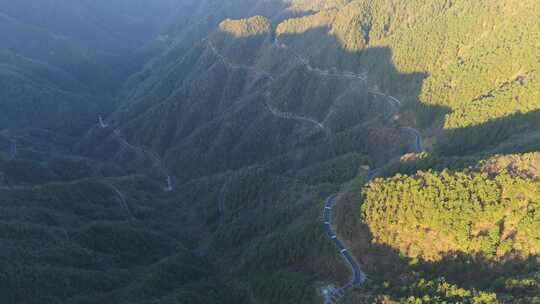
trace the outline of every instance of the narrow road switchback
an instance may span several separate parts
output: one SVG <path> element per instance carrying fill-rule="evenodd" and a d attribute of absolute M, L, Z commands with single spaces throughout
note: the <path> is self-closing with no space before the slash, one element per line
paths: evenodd
<path fill-rule="evenodd" d="M 326 294 L 325 304 L 331 304 L 335 303 L 345 295 L 346 291 L 354 287 L 362 285 L 367 278 L 360 265 L 354 257 L 348 250 L 343 243 L 337 236 L 332 225 L 332 210 L 338 194 L 334 194 L 328 197 L 324 205 L 323 220 L 326 233 L 329 238 L 334 242 L 342 257 L 350 267 L 352 272 L 352 279 L 345 285 L 337 289 L 333 290 L 327 295 Z"/>
<path fill-rule="evenodd" d="M 172 192 L 174 189 L 174 177 L 169 174 L 168 168 L 164 166 L 163 161 L 159 155 L 150 150 L 143 147 L 135 146 L 128 142 L 123 134 L 117 129 L 113 129 L 112 133 L 120 142 L 125 148 L 137 151 L 149 157 L 152 162 L 152 166 L 162 172 L 166 178 L 166 185 L 163 190 L 166 192 Z M 101 115 L 98 118 L 98 126 L 103 129 L 109 128 L 109 125 L 105 123 Z"/>

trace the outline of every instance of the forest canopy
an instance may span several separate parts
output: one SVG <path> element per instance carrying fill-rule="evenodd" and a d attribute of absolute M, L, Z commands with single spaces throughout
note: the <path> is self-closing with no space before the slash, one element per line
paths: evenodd
<path fill-rule="evenodd" d="M 227 19 L 220 23 L 219 28 L 222 32 L 228 33 L 232 35 L 236 38 L 244 38 L 252 36 L 267 34 L 271 31 L 271 26 L 269 21 L 267 18 L 260 16 L 256 16 L 250 18 L 237 20 Z"/>
<path fill-rule="evenodd" d="M 479 172 L 432 172 L 419 172 L 412 176 L 397 175 L 388 179 L 377 179 L 366 188 L 362 210 L 362 217 L 373 233 L 374 242 L 389 245 L 408 257 L 432 261 L 439 260 L 447 255 L 457 252 L 473 255 L 480 255 L 493 260 L 500 260 L 510 255 L 524 257 L 540 254 L 540 184 L 505 172 L 492 176 Z"/>

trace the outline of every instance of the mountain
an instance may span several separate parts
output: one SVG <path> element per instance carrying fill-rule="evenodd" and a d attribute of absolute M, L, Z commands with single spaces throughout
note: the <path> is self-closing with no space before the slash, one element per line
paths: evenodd
<path fill-rule="evenodd" d="M 140 1 L 136 3 L 125 1 L 70 1 L 49 0 L 45 1 L 0 1 L 0 34 L 4 37 L 0 42 L 0 55 L 2 91 L 2 112 L 7 114 L 0 121 L 0 128 L 36 127 L 57 130 L 69 130 L 80 133 L 88 128 L 90 122 L 94 122 L 98 113 L 105 113 L 114 110 L 113 99 L 114 92 L 129 75 L 137 70 L 153 52 L 142 46 L 155 42 L 162 28 L 168 25 L 168 14 L 173 14 L 178 5 L 173 1 Z M 73 118 L 71 123 L 58 116 Z M 30 108 L 34 109 L 29 114 L 22 110 Z"/>
<path fill-rule="evenodd" d="M 10 34 L 0 44 L 0 123 L 0 231 L 3 263 L 0 269 L 0 291 L 7 303 L 341 303 L 532 303 L 539 300 L 538 170 L 537 115 L 540 28 L 535 0 L 509 1 L 282 0 L 184 1 L 46 1 L 6 2 L 0 10 L 0 30 Z"/>

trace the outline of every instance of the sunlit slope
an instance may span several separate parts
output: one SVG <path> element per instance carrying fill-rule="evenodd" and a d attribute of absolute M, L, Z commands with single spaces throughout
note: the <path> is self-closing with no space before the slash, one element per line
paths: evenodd
<path fill-rule="evenodd" d="M 392 246 L 407 256 L 429 260 L 438 260 L 452 252 L 459 252 L 473 255 L 478 254 L 495 259 L 500 259 L 510 253 L 525 257 L 539 254 L 540 246 L 536 233 L 539 216 L 535 211 L 540 200 L 538 183 L 502 174 L 493 179 L 478 173 L 435 173 L 425 172 L 409 177 L 398 176 L 388 180 L 382 180 L 373 183 L 367 188 L 363 210 L 366 222 L 372 229 L 375 242 Z"/>
<path fill-rule="evenodd" d="M 182 45 L 169 49 L 132 80 L 139 83 L 127 92 L 120 108 L 106 121 L 107 127 L 95 127 L 78 146 L 83 153 L 131 165 L 128 151 L 141 154 L 152 151 L 175 180 L 175 187 L 167 213 L 181 224 L 178 233 L 190 236 L 189 248 L 208 258 L 233 285 L 240 287 L 242 294 L 267 303 L 313 303 L 319 300 L 318 290 L 312 287 L 320 281 L 346 282 L 349 274 L 339 254 L 324 233 L 320 213 L 325 198 L 339 190 L 339 185 L 365 172 L 367 168 L 413 149 L 412 139 L 392 121 L 397 105 L 385 96 L 367 93 L 364 75 L 338 70 L 319 69 L 315 62 L 305 62 L 293 51 L 276 45 L 270 20 L 261 16 L 251 18 L 227 19 L 215 27 L 210 35 L 186 50 Z M 148 162 L 135 169 L 148 173 Z M 125 142 L 121 145 L 114 130 L 123 135 Z M 384 50 L 372 50 L 388 61 Z"/>
<path fill-rule="evenodd" d="M 84 154 L 118 162 L 146 173 L 154 163 L 145 157 L 145 166 L 136 166 L 127 151 L 142 155 L 152 154 L 175 180 L 178 205 L 167 210 L 184 222 L 192 249 L 209 257 L 225 273 L 235 274 L 233 282 L 262 302 L 308 303 L 318 296 L 308 287 L 330 276 L 330 269 L 339 267 L 323 237 L 320 221 L 320 205 L 329 194 L 338 192 L 341 184 L 355 177 L 356 191 L 360 191 L 365 173 L 415 149 L 403 126 L 417 126 L 430 136 L 428 144 L 453 155 L 489 151 L 486 146 L 501 143 L 510 148 L 509 134 L 535 128 L 535 116 L 499 124 L 498 120 L 533 102 L 537 59 L 534 50 L 537 41 L 534 2 L 436 2 L 344 1 L 335 5 L 327 1 L 313 2 L 313 7 L 295 12 L 260 2 L 240 8 L 246 1 L 221 2 L 213 1 L 194 9 L 194 16 L 203 16 L 195 26 L 183 23 L 171 33 L 178 41 L 130 79 L 121 96 L 121 107 L 106 120 L 107 127 L 91 129 L 79 147 Z M 502 215 L 513 221 L 506 226 L 521 229 L 515 222 L 530 222 L 532 214 L 522 214 L 521 207 L 536 206 L 535 181 L 498 172 L 496 177 L 462 169 L 478 159 L 445 159 L 436 154 L 405 156 L 420 163 L 406 164 L 410 177 L 398 176 L 377 180 L 368 187 L 388 190 L 388 197 L 374 190 L 364 208 L 374 211 L 365 219 L 371 229 L 360 240 L 370 239 L 370 231 L 381 243 L 356 245 L 357 238 L 350 240 L 358 253 L 382 247 L 388 255 L 366 258 L 376 296 L 389 294 L 395 299 L 436 294 L 440 299 L 469 301 L 493 299 L 494 292 L 517 293 L 528 285 L 528 271 L 509 272 L 495 287 L 489 283 L 504 266 L 505 258 L 524 248 L 530 227 L 512 241 L 505 242 L 513 233 L 500 226 Z M 396 273 L 392 259 L 436 269 L 428 273 Z M 466 281 L 457 272 L 439 268 L 457 250 L 467 262 L 454 264 L 457 270 L 466 268 Z M 421 218 L 437 236 L 423 236 L 424 227 L 401 225 L 409 216 Z M 457 172 L 413 174 L 420 168 L 424 170 L 445 168 L 446 164 Z M 486 224 L 469 235 L 463 226 L 475 221 Z M 461 130 L 462 134 L 444 145 L 438 139 L 452 136 L 451 130 Z M 514 259 L 508 264 L 532 268 L 536 264 Z M 440 223 L 461 215 L 451 230 Z M 358 219 L 358 199 L 348 215 Z M 376 268 L 378 259 L 393 266 L 383 270 Z M 510 104 L 497 91 L 521 100 Z M 211 18 L 201 12 L 206 8 L 216 9 Z M 534 260 L 535 251 L 518 253 Z M 344 270 L 334 276 L 342 279 L 349 274 Z M 451 285 L 438 277 L 451 275 Z M 448 202 L 451 209 L 437 205 L 439 201 Z M 436 190 L 424 192 L 426 182 Z M 516 134 L 527 143 L 532 137 Z M 398 218 L 388 217 L 387 206 Z M 471 261 L 479 268 L 462 266 Z M 308 6 L 307 1 L 290 5 Z M 343 229 L 348 236 L 356 231 Z M 486 258 L 474 261 L 475 254 Z"/>
<path fill-rule="evenodd" d="M 213 34 L 180 56 L 170 57 L 175 50 L 171 50 L 162 55 L 171 60 L 162 62 L 156 67 L 151 67 L 147 78 L 124 100 L 120 110 L 113 115 L 111 124 L 120 128 L 130 142 L 148 147 L 161 155 L 174 174 L 182 180 L 265 162 L 294 151 L 321 150 L 319 162 L 349 152 L 373 153 L 375 160 L 380 160 L 405 150 L 409 140 L 388 121 L 397 106 L 382 96 L 369 94 L 362 74 L 351 75 L 341 71 L 319 70 L 314 62 L 306 63 L 297 57 L 295 51 L 275 47 L 269 22 L 264 16 L 238 20 L 225 20 Z M 387 53 L 383 50 L 372 50 L 383 58 Z M 397 137 L 401 137 L 395 145 L 389 145 Z M 94 148 L 107 143 L 98 141 Z M 91 136 L 87 141 L 101 140 Z M 335 139 L 339 144 L 332 144 Z"/>
<path fill-rule="evenodd" d="M 385 1 L 353 1 L 342 9 L 319 14 L 312 17 L 288 21 L 278 27 L 278 35 L 298 31 L 298 26 L 305 27 L 304 31 L 326 27 L 327 34 L 335 37 L 346 51 L 360 54 L 364 50 L 375 47 L 388 47 L 392 53 L 392 62 L 400 72 L 422 72 L 428 75 L 423 84 L 419 99 L 424 105 L 446 107 L 450 111 L 445 120 L 445 128 L 457 128 L 484 123 L 489 120 L 506 116 L 518 112 L 526 112 L 538 109 L 539 89 L 537 72 L 539 61 L 538 43 L 540 32 L 536 1 L 478 1 L 474 3 L 467 1 L 441 2 L 409 1 L 405 2 Z M 367 68 L 379 77 L 387 90 L 396 90 L 401 84 L 384 81 L 384 67 L 377 68 L 372 60 L 360 60 L 358 68 Z M 306 56 L 313 56 L 312 48 L 320 42 L 313 39 L 310 46 L 305 47 Z M 406 96 L 413 101 L 418 96 Z M 321 52 L 319 47 L 314 52 Z M 316 18 L 318 22 L 310 22 Z"/>
<path fill-rule="evenodd" d="M 540 283 L 538 279 L 540 244 L 538 235 L 540 218 L 539 210 L 540 196 L 540 185 L 538 181 L 538 152 L 529 154 L 495 156 L 463 170 L 421 171 L 409 176 L 399 174 L 393 177 L 376 179 L 364 188 L 361 209 L 361 218 L 365 225 L 371 236 L 371 249 L 361 253 L 367 259 L 379 249 L 379 254 L 385 255 L 385 260 L 376 262 L 379 275 L 383 277 L 386 270 L 394 269 L 394 276 L 399 275 L 407 288 L 400 290 L 394 281 L 380 291 L 398 302 L 408 297 L 469 301 L 482 299 L 488 303 L 533 303 L 538 300 Z M 386 280 L 395 281 L 387 276 Z"/>

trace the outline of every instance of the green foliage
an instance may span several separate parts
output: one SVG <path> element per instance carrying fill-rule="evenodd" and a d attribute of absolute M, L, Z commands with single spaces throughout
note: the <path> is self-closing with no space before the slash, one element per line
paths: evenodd
<path fill-rule="evenodd" d="M 365 192 L 365 202 L 362 208 L 363 218 L 372 230 L 375 242 L 391 246 L 407 256 L 437 261 L 450 252 L 461 252 L 474 255 L 481 254 L 491 259 L 501 258 L 510 252 L 525 257 L 540 253 L 540 243 L 533 241 L 539 238 L 536 233 L 538 216 L 537 212 L 525 212 L 522 208 L 537 209 L 540 203 L 540 188 L 536 183 L 503 173 L 493 178 L 479 173 L 443 172 L 439 173 L 433 172 L 419 172 L 413 176 L 396 176 L 387 180 L 379 179 L 369 185 Z"/>
<path fill-rule="evenodd" d="M 439 158 L 444 163 L 449 160 L 457 164 L 456 170 L 418 171 L 412 175 L 397 174 L 389 178 L 378 178 L 363 189 L 362 218 L 373 236 L 373 242 L 390 253 L 398 256 L 405 266 L 399 278 L 390 278 L 384 290 L 379 290 L 375 294 L 387 294 L 392 301 L 403 303 L 533 303 L 539 299 L 538 289 L 540 268 L 538 257 L 540 253 L 539 230 L 540 185 L 535 178 L 538 153 L 520 155 L 505 155 L 495 156 L 472 165 L 472 159 L 463 159 L 464 163 L 459 164 L 459 158 Z M 430 163 L 433 156 L 425 155 L 416 162 L 420 169 Z M 463 166 L 470 166 L 465 171 L 459 171 Z"/>
<path fill-rule="evenodd" d="M 400 303 L 414 304 L 435 303 L 460 303 L 483 304 L 491 304 L 498 303 L 496 294 L 492 293 L 476 292 L 472 292 L 447 282 L 443 278 L 439 278 L 432 281 L 421 279 L 407 286 L 409 293 L 416 294 L 407 297 L 401 300 Z"/>
<path fill-rule="evenodd" d="M 283 271 L 279 272 L 262 274 L 256 277 L 252 281 L 253 288 L 255 295 L 259 298 L 264 299 L 261 303 L 284 303 L 297 304 L 304 303 L 306 304 L 314 302 L 316 298 L 314 290 L 308 287 L 309 278 L 306 277 L 299 273 Z"/>
<path fill-rule="evenodd" d="M 0 100 L 0 111 L 4 114 L 0 118 L 0 128 L 42 128 L 73 135 L 78 135 L 87 130 L 88 126 L 94 123 L 96 115 L 102 108 L 81 86 L 65 75 L 66 73 L 47 65 L 40 65 L 25 57 L 22 63 L 2 65 L 5 53 L 0 50 Z M 105 102 L 109 98 L 103 98 Z M 46 75 L 39 75 L 41 73 Z"/>
<path fill-rule="evenodd" d="M 46 167 L 44 165 L 34 161 L 26 160 L 13 160 L 0 165 L 0 168 L 6 175 L 9 181 L 15 183 L 22 183 L 35 184 L 44 183 L 55 179 L 56 177 L 53 172 L 52 172 Z"/>
<path fill-rule="evenodd" d="M 407 140 L 387 119 L 392 106 L 369 91 L 389 92 L 404 102 L 404 117 L 425 127 L 444 122 L 448 141 L 439 143 L 436 153 L 388 165 L 383 174 L 389 179 L 377 179 L 365 188 L 362 215 L 378 246 L 398 253 L 420 275 L 406 278 L 397 274 L 387 290 L 375 290 L 403 303 L 490 303 L 534 300 L 538 286 L 537 263 L 526 260 L 540 254 L 539 199 L 534 160 L 520 158 L 488 160 L 479 172 L 467 168 L 479 157 L 446 157 L 439 154 L 470 154 L 510 138 L 518 131 L 536 128 L 538 104 L 538 26 L 535 1 L 406 1 L 334 0 L 252 1 L 191 1 L 173 30 L 158 38 L 171 46 L 132 78 L 117 99 L 123 103 L 109 121 L 112 128 L 88 132 L 78 151 L 119 162 L 138 173 L 148 157 L 133 145 L 157 152 L 178 182 L 174 193 L 162 193 L 162 182 L 138 177 L 115 179 L 97 178 L 69 183 L 45 184 L 52 181 L 78 180 L 94 174 L 95 164 L 79 158 L 45 157 L 35 160 L 0 160 L 1 175 L 15 187 L 0 189 L 0 237 L 2 244 L 0 275 L 0 293 L 8 303 L 283 303 L 312 303 L 317 301 L 313 282 L 330 280 L 343 263 L 324 233 L 320 216 L 322 200 L 356 175 L 360 165 L 384 163 L 405 150 Z M 79 135 L 87 131 L 99 113 L 114 106 L 108 94 L 145 58 L 126 56 L 128 63 L 118 59 L 156 34 L 152 26 L 134 34 L 85 31 L 85 26 L 68 28 L 61 19 L 42 27 L 44 20 L 14 18 L 13 0 L 0 16 L 0 31 L 6 38 L 1 44 L 0 99 L 8 101 L 0 105 L 0 127 L 39 127 Z M 103 17 L 103 28 L 110 28 L 110 16 L 143 4 L 129 2 L 108 6 L 106 0 L 79 11 L 85 16 L 92 11 Z M 354 228 L 363 223 L 345 216 L 359 213 L 349 205 L 338 216 L 338 233 L 354 239 Z M 368 73 L 368 82 L 327 76 L 342 70 Z M 275 35 L 288 45 L 273 45 L 271 20 L 278 20 Z M 287 118 L 273 116 L 268 104 L 290 114 Z M 111 129 L 121 130 L 129 144 L 122 144 Z M 147 18 L 161 24 L 163 14 L 149 13 Z M 49 12 L 46 1 L 35 5 L 38 11 Z M 92 47 L 94 33 L 104 45 Z M 218 31 L 206 40 L 200 40 L 217 27 Z M 301 11 L 301 17 L 280 20 Z M 294 121 L 292 114 L 309 120 Z M 102 57 L 103 49 L 114 54 Z M 312 124 L 319 121 L 325 130 Z"/>
<path fill-rule="evenodd" d="M 325 10 L 312 15 L 305 16 L 300 18 L 294 18 L 288 19 L 280 23 L 277 27 L 275 32 L 277 36 L 286 35 L 290 35 L 301 34 L 305 33 L 310 30 L 313 30 L 319 28 L 327 28 L 331 25 L 335 18 L 336 10 Z"/>
<path fill-rule="evenodd" d="M 226 295 L 221 292 L 227 288 L 219 279 L 214 279 L 215 271 L 206 259 L 194 256 L 178 239 L 169 236 L 169 225 L 173 225 L 175 232 L 182 231 L 177 219 L 167 216 L 167 199 L 156 195 L 163 190 L 150 187 L 148 179 L 132 177 L 113 181 L 118 189 L 124 193 L 127 207 L 131 209 L 138 219 L 131 221 L 126 220 L 126 206 L 120 204 L 118 194 L 111 189 L 111 180 L 88 180 L 69 184 L 63 183 L 13 190 L 0 189 L 0 237 L 3 247 L 0 265 L 0 292 L 5 303 L 100 303 L 111 301 L 118 303 L 145 303 L 160 298 L 171 303 L 178 303 L 171 300 L 175 295 L 183 295 L 184 303 L 206 303 L 217 298 L 239 300 L 241 292 L 229 286 L 230 294 Z M 192 292 L 205 286 L 212 291 L 202 295 Z"/>
<path fill-rule="evenodd" d="M 536 180 L 540 180 L 540 153 L 536 152 L 531 153 L 502 155 L 497 155 L 481 162 L 480 162 L 479 166 L 483 172 L 491 174 L 497 173 L 505 170 L 514 175 L 520 176 L 524 178 L 530 178 Z"/>
<path fill-rule="evenodd" d="M 289 43 L 300 49 L 302 53 L 320 66 L 339 66 L 343 69 L 356 69 L 369 72 L 370 85 L 389 92 L 401 99 L 415 114 L 418 124 L 423 126 L 438 125 L 444 118 L 444 128 L 450 130 L 474 127 L 499 119 L 517 114 L 532 113 L 540 109 L 540 86 L 538 82 L 539 58 L 537 47 L 540 31 L 535 1 L 478 1 L 474 3 L 467 1 L 379 1 L 355 0 L 330 12 L 323 11 L 306 17 L 288 19 L 277 26 L 277 32 L 302 33 L 317 29 L 323 25 L 326 29 L 315 38 L 307 40 L 303 37 L 289 39 Z M 478 149 L 507 139 L 493 126 L 474 132 L 463 132 L 462 136 L 448 141 L 449 146 L 457 148 L 477 141 Z M 390 68 L 406 73 L 422 73 L 428 76 L 423 82 L 407 83 L 388 72 Z M 369 50 L 376 48 L 388 48 L 391 52 L 391 62 L 384 62 Z M 520 126 L 513 122 L 504 125 L 507 134 L 517 134 Z M 332 17 L 324 19 L 325 13 Z M 331 44 L 329 37 L 336 40 Z"/>
<path fill-rule="evenodd" d="M 373 23 L 372 19 L 378 17 L 373 15 L 372 2 L 356 1 L 348 5 L 337 13 L 336 20 L 332 25 L 330 33 L 336 37 L 342 47 L 346 50 L 352 52 L 359 51 L 368 46 Z"/>
<path fill-rule="evenodd" d="M 436 154 L 426 152 L 416 155 L 415 155 L 413 159 L 399 160 L 391 162 L 384 167 L 380 175 L 389 177 L 397 174 L 408 175 L 413 175 L 418 171 L 429 171 L 427 170 L 442 171 L 445 169 L 454 171 L 474 166 L 478 163 L 478 157 L 446 157 Z"/>
<path fill-rule="evenodd" d="M 319 163 L 296 172 L 295 175 L 310 184 L 333 183 L 337 184 L 346 182 L 352 179 L 358 174 L 358 170 L 361 165 L 365 165 L 369 162 L 366 157 L 360 154 L 350 153 L 351 154 L 346 154 L 335 159 Z"/>
<path fill-rule="evenodd" d="M 255 16 L 250 18 L 237 20 L 227 19 L 220 23 L 219 28 L 222 32 L 228 33 L 236 38 L 243 38 L 253 36 L 268 34 L 271 30 L 271 26 L 270 21 L 266 18 L 262 16 Z"/>
<path fill-rule="evenodd" d="M 290 9 L 300 11 L 318 11 L 331 9 L 336 8 L 341 8 L 352 0 L 287 0 L 290 4 Z"/>

